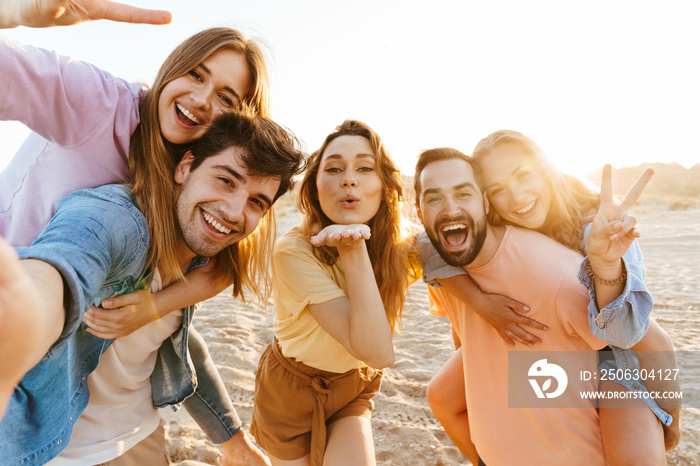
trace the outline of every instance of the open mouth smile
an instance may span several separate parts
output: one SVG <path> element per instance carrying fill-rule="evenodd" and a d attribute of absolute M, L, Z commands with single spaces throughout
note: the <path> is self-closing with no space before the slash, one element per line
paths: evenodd
<path fill-rule="evenodd" d="M 537 201 L 533 199 L 533 201 L 521 209 L 515 211 L 516 214 L 521 215 L 525 215 L 533 211 L 535 207 Z"/>
<path fill-rule="evenodd" d="M 470 229 L 468 225 L 464 223 L 454 223 L 443 226 L 439 229 L 443 242 L 451 249 L 459 249 L 466 243 Z"/>
<path fill-rule="evenodd" d="M 231 234 L 233 230 L 227 228 L 222 225 L 211 215 L 204 211 L 202 211 L 202 215 L 206 223 L 221 234 L 227 235 Z"/>
<path fill-rule="evenodd" d="M 200 120 L 194 115 L 185 108 L 185 107 L 178 103 L 176 103 L 176 112 L 178 119 L 182 123 L 187 126 L 196 126 L 201 124 Z"/>

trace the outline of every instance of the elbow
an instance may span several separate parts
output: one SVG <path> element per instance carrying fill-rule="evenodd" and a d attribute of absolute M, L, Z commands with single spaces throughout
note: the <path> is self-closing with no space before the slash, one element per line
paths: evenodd
<path fill-rule="evenodd" d="M 395 361 L 395 355 L 392 347 L 392 350 L 386 354 L 382 355 L 374 355 L 374 357 L 364 359 L 364 362 L 371 367 L 375 369 L 384 369 L 389 367 L 393 365 Z"/>

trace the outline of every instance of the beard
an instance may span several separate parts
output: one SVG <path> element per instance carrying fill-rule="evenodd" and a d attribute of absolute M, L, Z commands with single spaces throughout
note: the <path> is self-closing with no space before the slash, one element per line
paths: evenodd
<path fill-rule="evenodd" d="M 425 227 L 426 233 L 431 242 L 443 260 L 449 265 L 455 267 L 465 267 L 472 263 L 480 253 L 485 241 L 487 233 L 487 224 L 485 216 L 481 216 L 479 220 L 475 223 L 473 217 L 466 215 L 462 215 L 455 218 L 440 218 L 436 220 L 431 228 Z M 444 245 L 438 232 L 441 230 L 443 224 L 450 222 L 458 222 L 467 224 L 469 228 L 465 242 L 471 236 L 469 243 L 465 244 L 465 248 L 458 251 L 448 250 Z"/>

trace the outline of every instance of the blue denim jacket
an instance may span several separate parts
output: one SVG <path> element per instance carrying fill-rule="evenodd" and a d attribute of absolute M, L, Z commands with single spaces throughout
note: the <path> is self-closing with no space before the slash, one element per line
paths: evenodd
<path fill-rule="evenodd" d="M 0 423 L 0 464 L 43 464 L 58 455 L 68 443 L 74 424 L 89 402 L 87 378 L 96 367 L 102 354 L 113 341 L 100 339 L 86 332 L 81 318 L 90 305 L 101 303 L 103 299 L 135 290 L 144 276 L 149 242 L 149 233 L 145 219 L 136 206 L 129 189 L 122 185 L 109 185 L 98 188 L 78 191 L 59 200 L 55 215 L 44 231 L 30 247 L 16 249 L 22 259 L 36 259 L 49 263 L 61 273 L 66 287 L 66 321 L 61 336 L 52 346 L 42 361 L 27 373 L 15 390 L 5 416 Z M 185 310 L 182 325 L 160 348 L 151 381 L 155 408 L 183 403 L 193 417 L 214 442 L 221 444 L 239 431 L 241 424 L 202 339 L 190 325 L 195 308 L 191 306 Z M 201 266 L 207 259 L 196 258 L 192 266 Z"/>
<path fill-rule="evenodd" d="M 645 273 L 642 263 L 644 259 L 638 244 L 635 240 L 622 258 L 627 271 L 627 279 L 624 290 L 618 298 L 599 311 L 595 297 L 595 287 L 586 272 L 587 256 L 582 263 L 578 275 L 580 282 L 587 288 L 590 298 L 588 309 L 588 315 L 592 334 L 609 344 L 615 357 L 615 362 L 607 361 L 600 368 L 634 369 L 639 367 L 638 361 L 634 352 L 628 349 L 639 341 L 645 334 L 650 324 L 650 316 L 653 306 L 653 300 L 644 282 Z M 431 286 L 441 287 L 436 279 L 468 274 L 463 268 L 450 266 L 439 255 L 424 231 L 418 239 L 423 269 L 423 280 Z M 653 398 L 641 396 L 647 405 L 665 425 L 669 425 L 672 419 L 670 415 L 661 409 Z M 636 392 L 647 392 L 643 381 L 629 380 L 619 382 L 629 390 Z M 584 230 L 582 247 L 585 251 L 585 242 L 592 225 L 588 223 Z"/>

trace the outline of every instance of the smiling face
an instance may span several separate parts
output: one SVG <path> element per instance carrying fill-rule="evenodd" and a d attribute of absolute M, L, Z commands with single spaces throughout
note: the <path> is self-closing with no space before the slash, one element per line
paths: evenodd
<path fill-rule="evenodd" d="M 545 223 L 552 203 L 552 195 L 550 186 L 546 181 L 536 159 L 525 152 L 521 147 L 503 144 L 493 148 L 479 163 L 483 176 L 485 191 L 492 207 L 506 221 L 515 225 L 530 229 L 540 229 Z"/>
<path fill-rule="evenodd" d="M 322 156 L 316 180 L 319 203 L 324 214 L 335 224 L 360 224 L 369 222 L 376 214 L 381 204 L 383 186 L 376 167 L 376 159 L 369 141 L 361 136 L 348 135 L 337 137 L 328 144 Z"/>
<path fill-rule="evenodd" d="M 252 86 L 252 76 L 245 57 L 242 53 L 229 49 L 219 49 L 208 57 L 199 65 L 184 75 L 174 79 L 164 86 L 158 102 L 158 118 L 161 132 L 165 139 L 174 144 L 188 143 L 202 136 L 210 122 L 218 115 L 235 110 L 249 94 Z"/>
<path fill-rule="evenodd" d="M 420 173 L 420 181 L 421 191 L 418 195 L 418 214 L 428 236 L 441 257 L 450 265 L 461 267 L 471 264 L 478 257 L 487 238 L 488 228 L 486 217 L 487 205 L 475 179 L 472 168 L 466 161 L 459 159 L 449 159 L 432 162 L 426 165 Z"/>
<path fill-rule="evenodd" d="M 176 211 L 185 244 L 192 253 L 205 257 L 212 257 L 225 248 L 243 239 L 255 230 L 264 214 L 271 206 L 280 185 L 279 178 L 270 177 L 250 176 L 241 160 L 241 148 L 232 147 L 205 159 L 196 169 L 191 170 L 192 154 L 188 152 L 176 169 L 175 180 L 179 186 L 177 194 Z"/>

